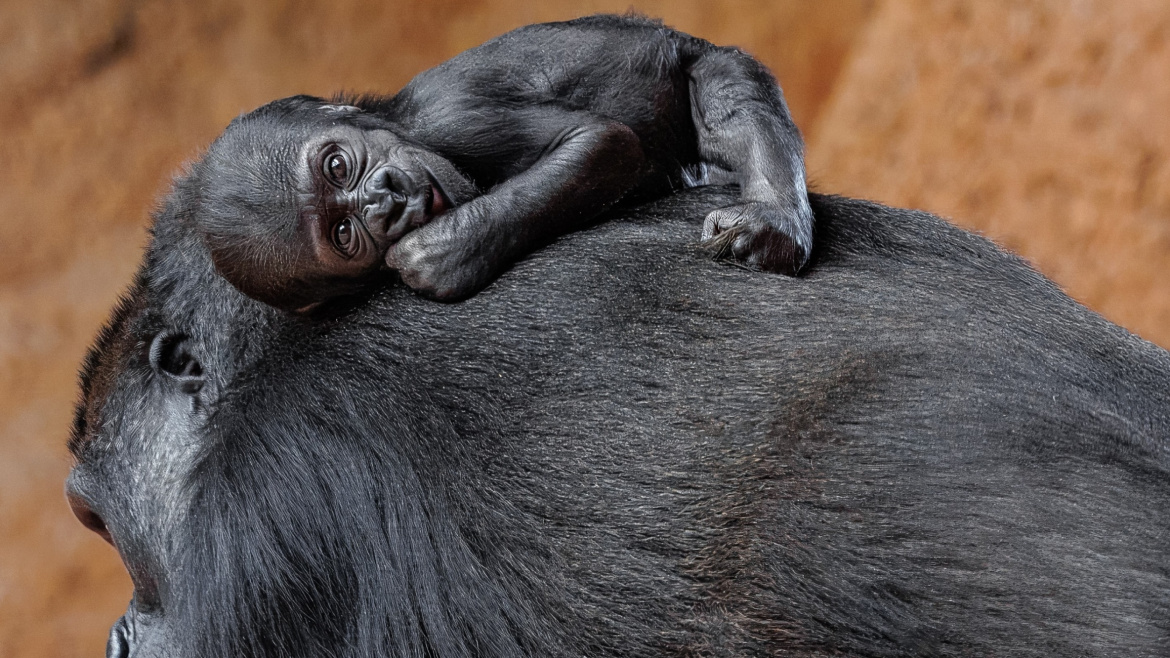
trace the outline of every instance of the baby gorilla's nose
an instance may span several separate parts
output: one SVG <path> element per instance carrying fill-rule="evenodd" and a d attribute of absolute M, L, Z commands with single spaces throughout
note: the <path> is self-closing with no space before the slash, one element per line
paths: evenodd
<path fill-rule="evenodd" d="M 379 200 L 386 196 L 390 196 L 400 201 L 412 195 L 416 186 L 410 178 L 402 171 L 393 167 L 383 167 L 373 172 L 367 179 L 366 189 L 371 201 Z"/>
<path fill-rule="evenodd" d="M 404 209 L 414 186 L 409 177 L 402 171 L 390 166 L 384 166 L 371 172 L 366 178 L 361 188 L 362 202 L 366 221 L 375 223 L 394 220 Z"/>
<path fill-rule="evenodd" d="M 396 241 L 407 232 L 427 221 L 430 184 L 428 177 L 421 177 L 422 183 L 417 182 L 404 171 L 393 166 L 386 165 L 370 173 L 364 182 L 365 207 L 364 220 L 368 229 L 378 234 L 382 241 L 388 244 Z"/>

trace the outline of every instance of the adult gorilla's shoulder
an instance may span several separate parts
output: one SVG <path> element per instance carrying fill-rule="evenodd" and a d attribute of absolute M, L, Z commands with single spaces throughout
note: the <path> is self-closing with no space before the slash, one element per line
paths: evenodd
<path fill-rule="evenodd" d="M 733 198 L 724 190 L 689 191 L 562 240 L 522 262 L 474 298 L 453 306 L 429 302 L 393 285 L 327 320 L 298 320 L 233 295 L 185 238 L 181 211 L 165 213 L 130 314 L 155 319 L 117 324 L 138 337 L 163 352 L 198 361 L 203 388 L 167 390 L 168 360 L 153 360 L 155 375 L 126 360 L 94 416 L 104 429 L 77 443 L 79 482 L 105 479 L 107 522 L 138 583 L 156 584 L 148 630 L 161 628 L 170 655 L 778 655 L 1158 655 L 1169 637 L 1170 421 L 1170 357 L 1077 305 L 1015 257 L 932 216 L 837 197 L 813 196 L 820 252 L 808 276 L 792 280 L 715 262 L 694 240 L 703 216 Z"/>

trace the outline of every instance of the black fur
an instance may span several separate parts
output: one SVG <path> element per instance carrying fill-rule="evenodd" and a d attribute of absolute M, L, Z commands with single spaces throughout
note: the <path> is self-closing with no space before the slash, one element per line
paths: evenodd
<path fill-rule="evenodd" d="M 820 252 L 807 277 L 789 280 L 716 263 L 694 243 L 695 227 L 710 210 L 735 198 L 718 188 L 687 192 L 562 240 L 517 265 L 478 296 L 458 305 L 435 305 L 393 286 L 330 319 L 312 321 L 281 314 L 243 297 L 218 277 L 192 234 L 182 184 L 161 218 L 142 274 L 90 360 L 73 449 L 78 461 L 69 486 L 108 526 L 136 582 L 136 603 L 115 629 L 111 655 L 160 656 L 1170 656 L 1170 355 L 1079 306 L 1018 259 L 929 215 L 814 194 Z M 202 389 L 185 393 L 179 360 L 151 361 L 151 345 L 162 330 L 187 337 L 183 348 L 202 366 Z"/>

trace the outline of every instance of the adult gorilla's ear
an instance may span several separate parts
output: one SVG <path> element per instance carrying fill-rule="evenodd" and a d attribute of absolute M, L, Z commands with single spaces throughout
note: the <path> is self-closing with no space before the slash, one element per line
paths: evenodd
<path fill-rule="evenodd" d="M 188 337 L 182 334 L 164 331 L 156 335 L 151 344 L 149 352 L 150 365 L 155 371 L 177 383 L 181 391 L 190 394 L 196 394 L 202 389 L 204 382 L 202 366 L 190 351 Z"/>

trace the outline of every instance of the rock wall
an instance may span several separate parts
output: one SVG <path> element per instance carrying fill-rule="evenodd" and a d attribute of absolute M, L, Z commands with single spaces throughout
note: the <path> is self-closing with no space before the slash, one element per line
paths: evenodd
<path fill-rule="evenodd" d="M 90 340 L 137 265 L 151 208 L 181 164 L 196 155 L 232 117 L 275 97 L 296 93 L 396 89 L 418 71 L 520 24 L 628 8 L 624 0 L 549 0 L 524 6 L 502 0 L 304 1 L 43 0 L 0 6 L 0 281 L 0 657 L 100 655 L 107 628 L 129 599 L 129 583 L 114 552 L 72 520 L 60 492 L 70 462 L 64 448 L 75 391 L 75 371 Z M 943 213 L 1023 254 L 1082 301 L 1149 339 L 1170 346 L 1170 279 L 1162 275 L 1170 261 L 1170 48 L 1170 5 L 1157 0 L 1101 1 L 936 0 L 872 2 L 865 0 L 644 0 L 633 7 L 714 42 L 741 45 L 772 67 L 809 142 L 809 164 L 815 188 Z"/>
<path fill-rule="evenodd" d="M 809 139 L 810 170 L 822 189 L 935 212 L 982 232 L 1025 256 L 1078 300 L 1149 340 L 1170 347 L 1170 78 L 1170 5 L 1159 0 L 1091 1 L 901 0 L 887 3 L 874 12 Z"/>

